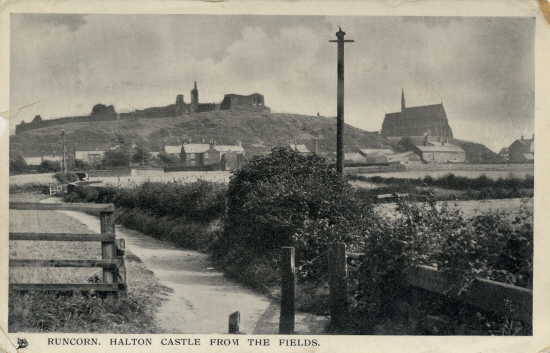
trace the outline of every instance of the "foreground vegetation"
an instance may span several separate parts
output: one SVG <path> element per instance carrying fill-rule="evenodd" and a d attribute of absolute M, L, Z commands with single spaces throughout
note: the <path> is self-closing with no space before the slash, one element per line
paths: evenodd
<path fill-rule="evenodd" d="M 9 292 L 8 331 L 13 332 L 128 333 L 157 333 L 158 329 L 154 319 L 155 312 L 160 303 L 159 293 L 167 290 L 141 262 L 139 258 L 127 251 L 126 263 L 129 290 L 127 294 L 121 294 L 118 299 L 103 297 L 98 293 L 83 294 L 76 292 Z M 88 242 L 41 242 L 39 247 L 36 241 L 11 241 L 9 250 L 10 258 L 29 259 L 70 259 L 101 258 L 101 248 L 99 244 Z M 58 212 L 48 211 L 15 211 L 10 217 L 10 231 L 61 232 L 86 233 L 90 230 L 79 222 Z M 9 274 L 11 283 L 86 283 L 102 274 L 99 269 L 39 268 L 11 268 Z M 47 196 L 38 194 L 11 194 L 9 200 L 21 202 L 36 202 Z"/>
<path fill-rule="evenodd" d="M 493 212 L 466 219 L 459 210 L 448 207 L 435 207 L 436 199 L 432 194 L 423 204 L 399 203 L 397 217 L 388 218 L 375 212 L 368 190 L 352 188 L 324 159 L 316 155 L 303 156 L 284 148 L 277 148 L 269 156 L 255 157 L 233 175 L 228 187 L 203 181 L 190 184 L 166 183 L 147 183 L 127 189 L 82 187 L 68 201 L 113 202 L 121 209 L 118 219 L 122 224 L 159 238 L 170 240 L 181 246 L 210 252 L 215 263 L 226 275 L 254 288 L 274 295 L 279 284 L 278 258 L 281 246 L 295 246 L 298 282 L 297 305 L 299 309 L 324 314 L 328 309 L 326 249 L 329 242 L 344 241 L 351 251 L 366 253 L 365 260 L 353 266 L 349 276 L 350 298 L 354 320 L 352 333 L 376 333 L 388 320 L 401 323 L 409 333 L 427 333 L 416 318 L 428 315 L 446 318 L 451 324 L 446 334 L 531 334 L 530 323 L 512 323 L 503 318 L 417 290 L 412 290 L 404 285 L 403 275 L 408 267 L 416 265 L 435 266 L 446 275 L 457 279 L 461 290 L 467 291 L 474 278 L 481 277 L 532 289 L 533 238 L 532 215 L 525 210 L 510 223 L 506 215 Z M 468 183 L 474 187 L 496 187 L 500 181 L 456 179 L 456 186 Z M 515 187 L 529 186 L 529 180 L 521 181 L 504 181 Z M 395 330 L 381 332 L 392 334 Z"/>

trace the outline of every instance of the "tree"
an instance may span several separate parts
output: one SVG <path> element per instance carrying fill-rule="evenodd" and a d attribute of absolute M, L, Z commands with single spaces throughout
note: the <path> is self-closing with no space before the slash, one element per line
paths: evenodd
<path fill-rule="evenodd" d="M 416 149 L 416 145 L 413 142 L 410 137 L 407 136 L 400 139 L 396 147 L 396 151 L 399 152 L 404 152 L 413 151 Z"/>
<path fill-rule="evenodd" d="M 141 144 L 136 147 L 136 148 L 135 152 L 132 158 L 132 162 L 144 164 L 149 162 L 152 158 L 151 151 L 148 147 L 142 144 Z"/>
<path fill-rule="evenodd" d="M 504 147 L 499 151 L 498 155 L 504 159 L 502 160 L 509 161 L 509 151 L 508 147 Z"/>
<path fill-rule="evenodd" d="M 32 123 L 39 122 L 41 122 L 43 120 L 40 115 L 36 115 L 32 121 Z"/>
<path fill-rule="evenodd" d="M 171 165 L 178 164 L 180 161 L 181 160 L 177 157 L 169 154 L 164 151 L 163 151 L 159 153 L 158 158 L 165 164 Z"/>
<path fill-rule="evenodd" d="M 25 160 L 24 159 L 20 154 L 10 151 L 9 158 L 9 170 L 10 174 L 17 174 L 25 172 L 27 170 L 28 166 Z"/>
<path fill-rule="evenodd" d="M 115 149 L 106 151 L 105 154 L 105 162 L 106 166 L 111 167 L 121 167 L 128 166 L 130 162 L 131 158 L 131 154 L 129 150 L 124 146 Z"/>

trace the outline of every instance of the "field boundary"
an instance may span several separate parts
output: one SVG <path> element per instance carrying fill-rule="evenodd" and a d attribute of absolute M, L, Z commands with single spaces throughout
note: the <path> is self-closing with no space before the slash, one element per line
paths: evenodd
<path fill-rule="evenodd" d="M 97 267 L 103 269 L 102 283 L 74 284 L 15 283 L 9 283 L 9 291 L 27 291 L 31 290 L 44 291 L 87 291 L 108 292 L 118 294 L 118 292 L 127 292 L 125 257 L 125 239 L 116 239 L 114 220 L 114 204 L 94 204 L 76 203 L 72 204 L 54 203 L 30 203 L 10 202 L 10 210 L 52 210 L 75 211 L 100 211 L 100 219 L 101 233 L 80 234 L 60 233 L 47 233 L 9 232 L 9 241 L 25 240 L 30 241 L 91 241 L 101 242 L 102 260 L 88 260 L 84 259 L 72 260 L 62 260 L 50 259 L 46 260 L 28 259 L 10 259 L 9 267 L 83 267 L 92 268 Z"/>

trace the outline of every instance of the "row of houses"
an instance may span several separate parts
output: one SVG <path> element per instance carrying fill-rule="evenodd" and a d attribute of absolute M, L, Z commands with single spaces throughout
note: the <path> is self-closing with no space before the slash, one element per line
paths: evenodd
<path fill-rule="evenodd" d="M 244 165 L 245 150 L 240 142 L 236 145 L 218 145 L 212 139 L 209 143 L 187 144 L 172 146 L 164 146 L 163 151 L 170 155 L 180 159 L 182 166 L 187 167 L 204 166 L 219 165 L 220 170 L 228 170 L 238 168 Z"/>

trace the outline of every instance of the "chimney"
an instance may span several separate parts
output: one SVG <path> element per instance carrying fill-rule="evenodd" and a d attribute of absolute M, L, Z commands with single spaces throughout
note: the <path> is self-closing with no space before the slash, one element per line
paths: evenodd
<path fill-rule="evenodd" d="M 521 137 L 521 141 L 524 141 L 524 137 L 522 133 Z"/>

